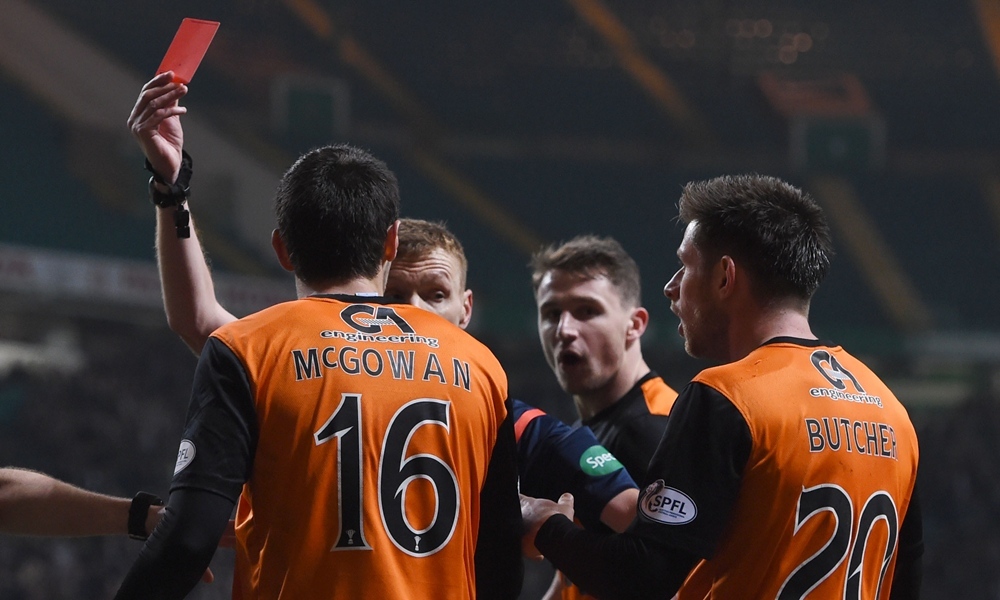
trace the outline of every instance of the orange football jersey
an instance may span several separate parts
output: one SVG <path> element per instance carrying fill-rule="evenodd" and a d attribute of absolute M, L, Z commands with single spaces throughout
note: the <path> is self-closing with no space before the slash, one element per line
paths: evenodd
<path fill-rule="evenodd" d="M 411 306 L 324 297 L 311 297 L 273 307 L 222 327 L 213 334 L 240 359 L 250 383 L 257 420 L 258 434 L 251 475 L 243 489 L 237 516 L 237 590 L 242 600 L 273 599 L 315 600 L 344 597 L 453 599 L 475 598 L 475 556 L 480 510 L 480 495 L 501 424 L 506 417 L 507 380 L 502 369 L 490 351 L 472 337 L 433 314 Z"/>
<path fill-rule="evenodd" d="M 778 339 L 759 348 L 738 362 L 705 370 L 692 381 L 724 396 L 739 411 L 749 431 L 750 451 L 735 501 L 711 558 L 698 562 L 678 594 L 680 600 L 711 598 L 889 598 L 898 536 L 914 487 L 918 461 L 917 436 L 905 410 L 885 384 L 863 364 L 838 346 L 809 345 L 800 340 Z M 646 493 L 640 502 L 640 512 L 670 528 L 681 528 L 698 520 L 698 494 L 689 488 L 663 493 Z"/>

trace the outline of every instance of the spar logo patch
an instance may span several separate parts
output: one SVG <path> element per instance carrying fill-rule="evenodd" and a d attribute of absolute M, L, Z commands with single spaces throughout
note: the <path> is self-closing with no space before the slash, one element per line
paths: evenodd
<path fill-rule="evenodd" d="M 183 439 L 180 444 L 174 471 L 174 475 L 176 475 L 190 465 L 196 454 L 196 446 L 189 440 Z"/>
<path fill-rule="evenodd" d="M 649 485 L 644 492 L 639 504 L 639 511 L 644 517 L 657 522 L 673 525 L 685 524 L 694 520 L 697 514 L 697 508 L 694 502 L 689 496 L 677 489 L 665 486 L 664 481 L 660 479 Z"/>
<path fill-rule="evenodd" d="M 587 449 L 581 456 L 579 465 L 586 474 L 593 476 L 599 476 L 609 474 L 617 471 L 623 468 L 623 465 L 619 462 L 617 458 L 601 445 L 594 445 Z"/>

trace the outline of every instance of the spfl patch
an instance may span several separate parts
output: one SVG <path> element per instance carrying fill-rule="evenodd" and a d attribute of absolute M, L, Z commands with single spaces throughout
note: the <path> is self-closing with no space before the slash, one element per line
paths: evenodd
<path fill-rule="evenodd" d="M 180 444 L 174 471 L 174 475 L 176 475 L 191 464 L 196 454 L 196 446 L 189 440 L 183 439 Z"/>
<path fill-rule="evenodd" d="M 645 517 L 656 522 L 673 525 L 685 524 L 694 520 L 697 514 L 697 508 L 693 500 L 686 494 L 676 489 L 666 486 L 661 478 L 649 485 L 644 492 L 639 504 L 640 513 Z"/>

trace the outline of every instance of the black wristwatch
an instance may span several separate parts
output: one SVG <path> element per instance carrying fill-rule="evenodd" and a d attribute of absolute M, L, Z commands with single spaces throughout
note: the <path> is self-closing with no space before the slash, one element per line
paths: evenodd
<path fill-rule="evenodd" d="M 159 208 L 175 207 L 174 219 L 177 238 L 190 238 L 190 213 L 184 205 L 190 194 L 190 182 L 193 171 L 193 160 L 187 152 L 182 150 L 182 163 L 176 181 L 172 184 L 165 181 L 160 174 L 155 171 L 147 158 L 144 163 L 145 169 L 152 174 L 149 180 L 149 195 L 153 204 Z M 158 189 L 157 184 L 166 187 L 166 192 Z"/>
<path fill-rule="evenodd" d="M 128 533 L 130 538 L 137 540 L 146 540 L 149 536 L 149 532 L 146 531 L 146 522 L 150 506 L 164 506 L 164 501 L 156 495 L 141 491 L 133 497 L 129 510 L 128 523 Z"/>
<path fill-rule="evenodd" d="M 148 159 L 145 160 L 144 167 L 151 175 L 149 182 L 149 192 L 152 203 L 159 208 L 165 208 L 182 205 L 190 195 L 190 182 L 193 172 L 193 161 L 191 157 L 186 151 L 182 151 L 182 162 L 176 181 L 169 183 L 158 173 L 154 170 Z M 162 191 L 156 188 L 157 183 L 165 187 L 167 191 Z"/>
<path fill-rule="evenodd" d="M 160 208 L 167 208 L 177 206 L 186 201 L 190 194 L 190 188 L 186 187 L 182 188 L 176 185 L 163 184 L 157 180 L 155 176 L 151 176 L 149 180 L 149 194 L 151 202 L 156 206 Z M 168 186 L 168 190 L 164 192 L 159 190 L 156 185 L 158 183 Z"/>

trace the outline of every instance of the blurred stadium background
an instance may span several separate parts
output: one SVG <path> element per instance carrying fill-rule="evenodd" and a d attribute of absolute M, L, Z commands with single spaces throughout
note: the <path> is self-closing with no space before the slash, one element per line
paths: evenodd
<path fill-rule="evenodd" d="M 679 389 L 701 366 L 685 356 L 661 289 L 675 268 L 680 229 L 673 220 L 678 192 L 688 180 L 751 170 L 783 177 L 808 190 L 824 205 L 834 226 L 838 257 L 812 308 L 818 333 L 845 345 L 881 373 L 909 409 L 921 435 L 921 483 L 926 522 L 925 598 L 1000 598 L 1000 410 L 1000 4 L 995 0 L 845 2 L 585 0 L 436 2 L 288 0 L 80 2 L 76 0 L 0 0 L 0 463 L 36 468 L 91 489 L 127 496 L 141 488 L 166 494 L 195 359 L 165 327 L 153 254 L 153 217 L 139 154 L 124 125 L 140 86 L 151 77 L 183 16 L 219 20 L 223 24 L 190 88 L 185 129 L 195 164 L 192 205 L 226 305 L 240 315 L 293 295 L 293 285 L 270 257 L 271 199 L 277 178 L 299 152 L 331 140 L 350 141 L 384 158 L 400 177 L 405 215 L 446 221 L 465 243 L 477 310 L 472 330 L 502 357 L 516 395 L 570 420 L 573 413 L 539 352 L 526 261 L 537 246 L 587 232 L 615 236 L 640 263 L 653 325 L 643 341 L 650 364 Z M 125 540 L 39 540 L 0 538 L 0 599 L 110 598 L 139 545 Z M 194 598 L 228 598 L 230 555 L 222 551 L 216 562 L 220 583 L 197 589 Z M 536 598 L 548 572 L 533 566 L 523 597 Z"/>

